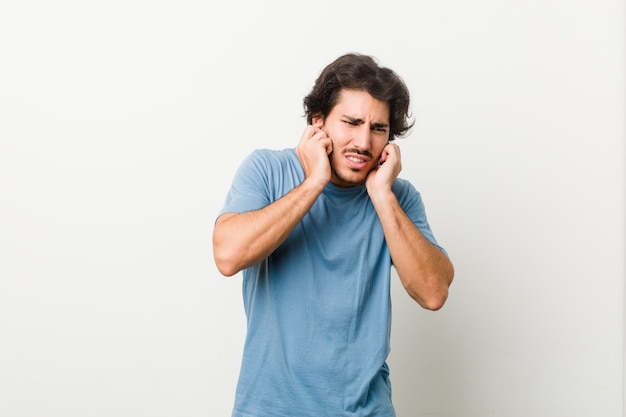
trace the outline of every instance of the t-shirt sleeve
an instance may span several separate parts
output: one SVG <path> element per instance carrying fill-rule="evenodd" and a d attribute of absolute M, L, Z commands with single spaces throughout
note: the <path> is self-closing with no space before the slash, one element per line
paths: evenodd
<path fill-rule="evenodd" d="M 428 222 L 424 204 L 420 193 L 416 190 L 412 184 L 404 180 L 398 180 L 394 185 L 394 191 L 402 207 L 407 215 L 420 231 L 425 238 L 441 250 L 444 254 L 448 255 L 446 250 L 438 243 L 434 235 Z"/>
<path fill-rule="evenodd" d="M 224 205 L 218 216 L 228 212 L 241 213 L 260 209 L 270 204 L 270 200 L 268 186 L 268 176 L 267 163 L 263 150 L 255 150 L 245 158 L 237 170 L 229 191 L 226 196 Z"/>

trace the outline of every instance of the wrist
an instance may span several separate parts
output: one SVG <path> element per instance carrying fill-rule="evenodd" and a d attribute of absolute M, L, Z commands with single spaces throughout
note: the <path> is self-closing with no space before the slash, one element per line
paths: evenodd
<path fill-rule="evenodd" d="M 380 205 L 381 206 L 389 206 L 390 203 L 397 202 L 396 196 L 390 188 L 380 188 L 376 189 L 368 189 L 368 194 L 372 203 L 375 207 Z"/>
<path fill-rule="evenodd" d="M 319 176 L 320 177 L 312 176 L 307 176 L 301 184 L 301 187 L 307 190 L 314 192 L 318 195 L 322 193 L 329 181 L 327 178 Z"/>

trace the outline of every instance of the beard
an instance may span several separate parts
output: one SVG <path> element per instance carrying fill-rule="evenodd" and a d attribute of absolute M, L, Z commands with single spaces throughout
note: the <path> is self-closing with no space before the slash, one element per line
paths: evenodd
<path fill-rule="evenodd" d="M 331 178 L 330 182 L 340 187 L 345 187 L 343 188 L 358 186 L 364 184 L 368 174 L 372 170 L 367 170 L 369 171 L 351 169 L 346 167 L 341 171 L 335 168 L 335 167 L 331 162 Z"/>

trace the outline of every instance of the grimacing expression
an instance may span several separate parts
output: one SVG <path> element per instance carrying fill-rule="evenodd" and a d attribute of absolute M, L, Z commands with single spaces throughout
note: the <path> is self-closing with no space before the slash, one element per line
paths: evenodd
<path fill-rule="evenodd" d="M 331 182 L 337 186 L 349 187 L 364 183 L 366 178 L 370 171 L 378 166 L 381 154 L 389 139 L 390 123 L 390 109 L 388 103 L 376 99 L 366 91 L 345 89 L 340 92 L 337 102 L 325 119 L 320 116 L 312 119 L 313 125 L 325 131 L 326 135 L 332 140 L 333 150 L 329 157 L 331 166 Z"/>

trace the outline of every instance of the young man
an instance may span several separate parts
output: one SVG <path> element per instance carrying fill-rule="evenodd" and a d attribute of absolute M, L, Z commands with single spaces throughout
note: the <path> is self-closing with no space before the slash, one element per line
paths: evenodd
<path fill-rule="evenodd" d="M 420 195 L 408 181 L 397 177 L 401 170 L 400 148 L 391 141 L 409 131 L 409 93 L 403 81 L 392 70 L 379 66 L 372 57 L 349 53 L 335 60 L 324 69 L 304 102 L 308 125 L 295 149 L 254 151 L 241 165 L 214 228 L 213 241 L 215 263 L 222 274 L 230 276 L 243 270 L 243 295 L 248 327 L 233 417 L 291 417 L 394 416 L 387 358 L 389 351 L 391 315 L 390 292 L 390 272 L 393 265 L 409 295 L 426 309 L 437 310 L 444 305 L 453 276 L 453 267 L 445 251 L 438 245 L 428 224 Z"/>

